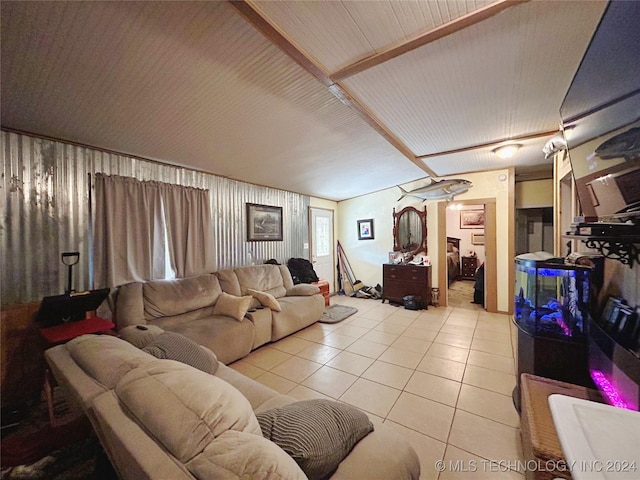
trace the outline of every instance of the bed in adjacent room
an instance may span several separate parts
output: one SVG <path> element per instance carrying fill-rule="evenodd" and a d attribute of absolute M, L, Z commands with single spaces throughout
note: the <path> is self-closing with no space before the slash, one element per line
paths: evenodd
<path fill-rule="evenodd" d="M 459 277 L 461 272 L 460 245 L 460 239 L 452 237 L 447 237 L 447 258 L 448 286 Z"/>

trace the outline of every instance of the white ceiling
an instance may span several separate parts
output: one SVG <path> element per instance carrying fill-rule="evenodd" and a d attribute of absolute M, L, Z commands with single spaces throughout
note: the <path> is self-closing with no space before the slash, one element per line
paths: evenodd
<path fill-rule="evenodd" d="M 192 168 L 253 183 L 339 201 L 433 175 L 441 176 L 509 167 L 534 168 L 547 163 L 541 148 L 558 129 L 560 105 L 606 5 L 606 1 L 379 1 L 137 2 L 28 2 L 1 1 L 1 112 L 3 128 L 38 134 Z M 501 161 L 490 150 L 512 138 L 523 145 L 516 159 Z"/>

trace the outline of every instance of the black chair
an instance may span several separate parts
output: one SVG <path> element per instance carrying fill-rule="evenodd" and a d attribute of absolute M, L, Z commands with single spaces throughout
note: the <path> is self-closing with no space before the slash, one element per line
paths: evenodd
<path fill-rule="evenodd" d="M 484 268 L 484 261 L 476 270 L 475 274 L 474 297 L 473 303 L 481 305 L 484 307 L 484 274 L 485 266 Z"/>

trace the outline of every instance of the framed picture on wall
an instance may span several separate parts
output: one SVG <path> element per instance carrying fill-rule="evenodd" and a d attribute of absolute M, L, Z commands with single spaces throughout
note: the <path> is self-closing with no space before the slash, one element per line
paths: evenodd
<path fill-rule="evenodd" d="M 484 245 L 485 243 L 485 236 L 484 232 L 482 233 L 472 233 L 471 236 L 471 243 L 474 245 Z"/>
<path fill-rule="evenodd" d="M 364 220 L 357 220 L 358 230 L 358 240 L 365 240 L 374 239 L 373 219 L 368 219 Z"/>
<path fill-rule="evenodd" d="M 250 203 L 246 203 L 246 210 L 247 232 L 247 241 L 283 241 L 283 211 L 282 207 L 262 205 Z"/>
<path fill-rule="evenodd" d="M 475 209 L 471 210 L 460 210 L 460 229 L 483 229 L 485 224 L 485 213 L 483 209 Z"/>

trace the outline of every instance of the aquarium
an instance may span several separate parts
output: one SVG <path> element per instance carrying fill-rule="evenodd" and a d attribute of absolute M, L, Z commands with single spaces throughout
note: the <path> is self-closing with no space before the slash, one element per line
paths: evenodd
<path fill-rule="evenodd" d="M 543 252 L 518 255 L 515 260 L 515 322 L 530 335 L 551 337 L 571 341 L 585 342 L 585 329 L 588 315 L 590 290 L 589 267 L 563 264 L 564 260 Z"/>

